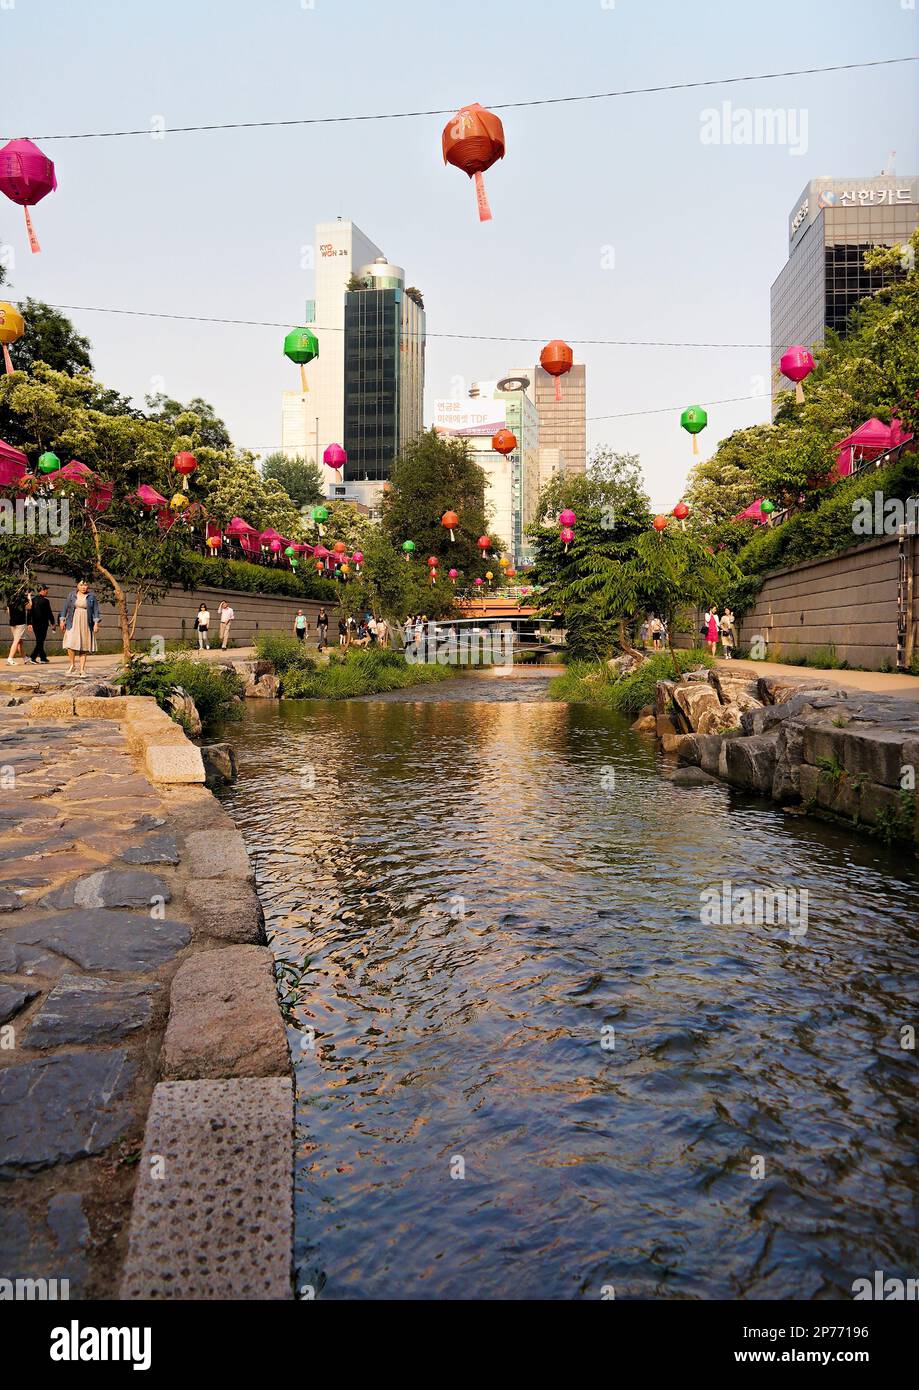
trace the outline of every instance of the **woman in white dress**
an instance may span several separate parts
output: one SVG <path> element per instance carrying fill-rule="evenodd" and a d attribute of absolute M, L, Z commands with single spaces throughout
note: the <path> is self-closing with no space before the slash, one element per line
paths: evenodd
<path fill-rule="evenodd" d="M 60 622 L 63 635 L 63 649 L 68 652 L 70 661 L 68 675 L 74 674 L 76 656 L 80 657 L 79 678 L 85 678 L 87 655 L 96 652 L 96 633 L 99 627 L 100 613 L 99 603 L 86 580 L 80 581 L 68 597 L 65 607 L 60 616 Z"/>

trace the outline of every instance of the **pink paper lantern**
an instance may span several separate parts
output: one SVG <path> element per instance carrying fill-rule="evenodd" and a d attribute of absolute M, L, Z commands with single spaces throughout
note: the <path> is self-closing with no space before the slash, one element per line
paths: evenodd
<path fill-rule="evenodd" d="M 356 550 L 353 552 L 352 559 L 358 573 L 360 570 L 364 560 L 364 554 L 360 550 Z"/>
<path fill-rule="evenodd" d="M 574 530 L 570 527 L 565 526 L 560 530 L 560 538 L 564 544 L 564 549 L 567 554 L 570 543 L 574 540 Z"/>
<path fill-rule="evenodd" d="M 803 345 L 793 345 L 782 356 L 780 360 L 781 373 L 796 384 L 796 403 L 802 403 L 804 399 L 803 380 L 814 370 L 815 364 L 812 354 Z"/>
<path fill-rule="evenodd" d="M 481 577 L 476 577 L 474 581 L 475 587 L 479 588 L 483 585 L 483 581 Z"/>
<path fill-rule="evenodd" d="M 454 584 L 458 576 L 458 570 L 452 567 L 448 572 L 448 576 Z"/>
<path fill-rule="evenodd" d="M 342 446 L 336 443 L 328 446 L 323 453 L 323 460 L 324 464 L 338 472 L 347 463 L 348 457 L 346 452 Z"/>
<path fill-rule="evenodd" d="M 17 139 L 9 142 L 0 152 L 0 191 L 13 202 L 23 206 L 31 251 L 37 254 L 41 249 L 33 228 L 29 209 L 58 187 L 54 165 L 33 142 L 27 139 Z"/>
<path fill-rule="evenodd" d="M 560 513 L 559 522 L 562 527 L 570 528 L 574 526 L 576 522 L 576 515 L 571 509 L 565 509 Z"/>

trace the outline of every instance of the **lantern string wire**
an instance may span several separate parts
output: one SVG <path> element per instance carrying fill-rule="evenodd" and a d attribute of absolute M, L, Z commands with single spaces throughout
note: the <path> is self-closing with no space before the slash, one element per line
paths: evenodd
<path fill-rule="evenodd" d="M 211 316 L 189 315 L 102 306 L 48 304 L 49 308 L 64 312 L 88 312 L 233 326 L 277 328 L 291 328 L 290 321 L 251 320 Z M 588 346 L 738 349 L 769 349 L 770 343 L 738 342 L 716 342 L 594 339 L 588 338 L 569 338 L 567 342 Z M 542 343 L 548 341 L 548 335 L 494 335 L 442 332 L 426 332 L 423 337 L 459 340 L 524 343 Z M 308 328 L 316 333 L 344 332 L 343 326 L 325 327 L 311 323 Z M 21 308 L 26 306 L 26 300 L 13 301 Z M 405 334 L 410 337 L 419 335 Z"/>
<path fill-rule="evenodd" d="M 613 99 L 623 97 L 655 94 L 794 77 L 855 70 L 919 61 L 919 54 L 808 68 L 664 84 L 603 92 L 485 104 L 489 110 L 507 110 Z M 199 133 L 232 130 L 278 128 L 327 124 L 379 121 L 455 115 L 457 107 L 435 109 L 252 121 L 242 121 L 168 127 L 158 129 L 144 128 L 47 134 L 30 136 L 35 141 L 74 140 L 161 136 L 166 134 Z M 6 140 L 14 137 L 2 136 Z"/>

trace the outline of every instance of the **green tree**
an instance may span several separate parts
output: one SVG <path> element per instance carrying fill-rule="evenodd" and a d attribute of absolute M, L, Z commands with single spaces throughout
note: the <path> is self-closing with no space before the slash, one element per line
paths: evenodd
<path fill-rule="evenodd" d="M 300 508 L 321 502 L 324 498 L 323 477 L 319 466 L 313 461 L 299 456 L 292 458 L 278 451 L 268 455 L 262 462 L 261 471 L 264 479 L 277 481 Z"/>
<path fill-rule="evenodd" d="M 232 447 L 232 442 L 228 429 L 210 404 L 199 397 L 193 398 L 186 406 L 160 392 L 145 398 L 148 418 L 165 425 L 177 436 L 187 436 L 189 441 L 185 447 L 200 449 L 209 449 L 219 453 Z"/>
<path fill-rule="evenodd" d="M 239 516 L 260 530 L 272 527 L 290 539 L 300 539 L 304 534 L 303 520 L 299 509 L 277 481 L 263 478 L 250 455 L 240 455 L 224 461 L 221 467 L 213 471 L 206 483 L 204 499 L 208 512 L 225 525 L 233 516 Z"/>
<path fill-rule="evenodd" d="M 18 305 L 25 323 L 25 332 L 13 350 L 14 365 L 17 370 L 31 372 L 38 361 L 44 362 L 55 370 L 71 374 L 92 371 L 91 348 L 89 340 L 78 332 L 67 317 L 44 302 L 28 297 Z"/>

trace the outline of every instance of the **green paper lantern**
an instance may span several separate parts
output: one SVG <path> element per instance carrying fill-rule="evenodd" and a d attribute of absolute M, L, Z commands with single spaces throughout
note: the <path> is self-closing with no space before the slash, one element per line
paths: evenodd
<path fill-rule="evenodd" d="M 44 474 L 50 474 L 60 469 L 61 465 L 60 459 L 52 452 L 45 452 L 40 457 L 38 461 L 38 470 Z"/>
<path fill-rule="evenodd" d="M 320 505 L 311 509 L 311 519 L 317 524 L 321 524 L 328 520 L 329 513 L 327 508 Z"/>
<path fill-rule="evenodd" d="M 760 504 L 760 509 L 764 514 L 768 515 L 774 512 L 775 508 L 775 504 L 769 499 L 763 499 Z"/>
<path fill-rule="evenodd" d="M 292 559 L 296 556 L 296 552 L 295 547 L 289 546 L 285 548 L 284 554 L 290 559 Z"/>
<path fill-rule="evenodd" d="M 405 554 L 409 555 L 414 552 L 416 548 L 415 543 L 411 540 L 406 540 L 402 545 L 402 549 Z"/>
<path fill-rule="evenodd" d="M 685 408 L 680 417 L 681 427 L 693 436 L 693 453 L 698 453 L 698 445 L 695 437 L 707 426 L 708 420 L 707 412 L 699 404 Z"/>
<path fill-rule="evenodd" d="M 284 339 L 284 353 L 286 357 L 300 366 L 301 386 L 304 394 L 309 391 L 305 370 L 305 365 L 319 356 L 319 346 L 317 337 L 307 328 L 297 328 L 290 331 Z"/>

